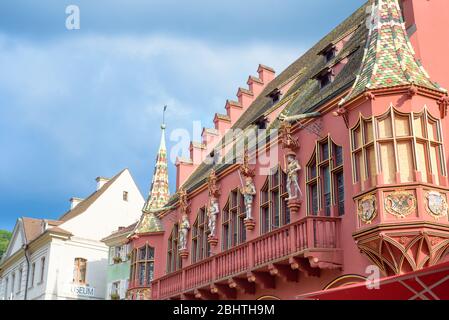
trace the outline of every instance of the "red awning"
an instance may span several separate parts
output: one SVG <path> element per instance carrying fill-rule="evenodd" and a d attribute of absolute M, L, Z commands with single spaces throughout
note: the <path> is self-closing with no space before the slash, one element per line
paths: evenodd
<path fill-rule="evenodd" d="M 444 263 L 406 274 L 383 278 L 373 283 L 369 284 L 374 285 L 379 284 L 378 289 L 369 289 L 366 283 L 360 283 L 338 288 L 320 291 L 298 296 L 297 299 L 308 300 L 449 300 L 449 262 Z"/>

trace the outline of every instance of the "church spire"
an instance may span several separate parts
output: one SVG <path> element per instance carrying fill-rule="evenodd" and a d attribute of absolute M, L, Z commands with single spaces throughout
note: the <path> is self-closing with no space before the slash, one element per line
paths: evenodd
<path fill-rule="evenodd" d="M 169 197 L 168 172 L 168 168 L 167 153 L 165 139 L 165 131 L 166 127 L 165 122 L 165 112 L 168 106 L 164 106 L 163 113 L 163 120 L 161 126 L 161 136 L 160 143 L 156 158 L 156 162 L 154 170 L 150 192 L 142 210 L 143 213 L 140 221 L 136 227 L 135 233 L 139 233 L 158 232 L 163 231 L 162 225 L 160 221 L 156 216 L 155 213 L 165 206 L 168 201 Z"/>
<path fill-rule="evenodd" d="M 415 52 L 409 40 L 405 27 L 400 6 L 397 0 L 374 0 L 371 9 L 371 13 L 368 37 L 360 70 L 357 76 L 354 84 L 348 95 L 339 103 L 341 105 L 355 98 L 366 91 L 370 90 L 407 85 L 414 85 L 442 92 L 447 92 L 438 85 L 430 80 L 429 76 L 420 63 L 415 58 Z"/>

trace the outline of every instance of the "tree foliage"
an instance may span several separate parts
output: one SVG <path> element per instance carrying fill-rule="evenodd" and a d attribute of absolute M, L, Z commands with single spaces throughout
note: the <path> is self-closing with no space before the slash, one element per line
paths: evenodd
<path fill-rule="evenodd" d="M 11 238 L 12 233 L 8 231 L 4 230 L 0 230 L 0 258 L 1 258 L 6 249 Z"/>

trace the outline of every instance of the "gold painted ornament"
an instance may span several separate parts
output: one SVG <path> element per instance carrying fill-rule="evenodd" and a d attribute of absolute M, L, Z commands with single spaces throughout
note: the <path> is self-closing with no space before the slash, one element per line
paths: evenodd
<path fill-rule="evenodd" d="M 408 192 L 401 191 L 399 192 L 395 192 L 388 195 L 385 199 L 384 207 L 387 212 L 396 217 L 400 218 L 404 218 L 412 213 L 416 208 L 416 199 L 413 194 Z"/>
<path fill-rule="evenodd" d="M 367 195 L 358 201 L 358 214 L 361 220 L 367 224 L 371 224 L 377 215 L 376 202 L 376 197 L 373 195 Z"/>
<path fill-rule="evenodd" d="M 426 210 L 432 217 L 438 220 L 439 219 L 448 215 L 448 205 L 445 196 L 439 192 L 435 191 L 430 191 L 426 193 L 427 204 L 426 209 Z"/>

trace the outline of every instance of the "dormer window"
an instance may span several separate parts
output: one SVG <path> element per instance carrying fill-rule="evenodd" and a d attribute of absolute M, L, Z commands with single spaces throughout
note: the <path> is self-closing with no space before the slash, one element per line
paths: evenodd
<path fill-rule="evenodd" d="M 327 68 L 323 70 L 314 77 L 319 82 L 320 86 L 321 89 L 333 82 L 334 76 L 333 71 L 331 68 Z"/>
<path fill-rule="evenodd" d="M 333 43 L 331 43 L 319 52 L 318 54 L 323 56 L 325 58 L 325 62 L 327 63 L 329 62 L 336 56 L 337 52 L 337 48 L 335 44 Z"/>
<path fill-rule="evenodd" d="M 330 84 L 332 81 L 332 76 L 331 72 L 329 72 L 323 75 L 319 78 L 320 83 L 320 87 L 323 88 Z"/>
<path fill-rule="evenodd" d="M 267 128 L 267 126 L 268 120 L 264 117 L 263 116 L 259 118 L 253 123 L 257 126 L 258 129 L 263 130 Z"/>
<path fill-rule="evenodd" d="M 271 98 L 272 102 L 272 104 L 274 104 L 280 101 L 282 94 L 282 92 L 277 88 L 276 88 L 267 95 L 267 97 Z"/>
<path fill-rule="evenodd" d="M 326 63 L 327 62 L 328 62 L 332 60 L 336 55 L 336 51 L 335 47 L 332 47 L 332 48 L 328 50 L 325 54 Z"/>

